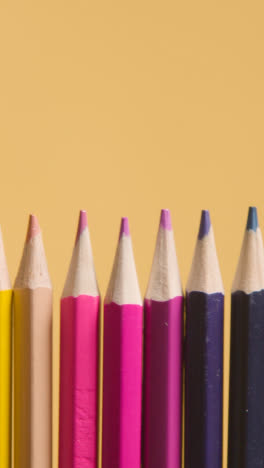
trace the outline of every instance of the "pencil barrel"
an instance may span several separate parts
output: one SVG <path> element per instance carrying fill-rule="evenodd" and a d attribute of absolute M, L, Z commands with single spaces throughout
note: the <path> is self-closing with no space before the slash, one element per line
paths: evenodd
<path fill-rule="evenodd" d="M 69 297 L 61 299 L 61 330 L 60 363 L 60 422 L 59 445 L 59 468 L 97 468 L 97 462 L 98 400 L 98 374 L 99 318 L 100 301 L 99 297 L 92 297 L 84 295 L 77 297 Z"/>
<path fill-rule="evenodd" d="M 186 326 L 186 355 L 185 378 L 185 468 L 222 468 L 222 409 L 223 387 L 223 308 L 224 298 L 222 293 L 207 294 L 200 292 L 192 292 L 187 294 Z"/>
<path fill-rule="evenodd" d="M 231 313 L 231 337 L 230 360 L 230 382 L 229 405 L 229 428 L 228 461 L 228 468 L 247 468 L 264 466 L 264 408 L 263 404 L 264 384 L 264 291 L 260 291 L 249 294 L 239 291 L 232 294 Z"/>
<path fill-rule="evenodd" d="M 33 290 L 27 289 L 15 289 L 14 294 L 14 468 L 50 468 L 52 453 L 52 322 L 52 291 L 47 288 L 37 288 Z"/>
<path fill-rule="evenodd" d="M 143 460 L 145 468 L 181 468 L 181 427 L 182 405 L 182 343 L 183 321 L 183 297 L 177 297 L 168 301 L 161 302 L 150 300 L 145 300 L 144 307 L 145 316 L 144 337 L 144 401 L 143 428 Z"/>
<path fill-rule="evenodd" d="M 138 305 L 119 305 L 112 303 L 104 305 L 104 349 L 103 382 L 103 417 L 102 468 L 141 468 L 141 411 L 142 389 L 142 364 L 143 316 L 142 307 Z"/>
<path fill-rule="evenodd" d="M 1 385 L 0 392 L 0 468 L 11 468 L 11 397 L 12 393 L 11 388 L 11 316 L 12 292 L 11 289 L 4 291 L 0 291 L 0 387 Z"/>

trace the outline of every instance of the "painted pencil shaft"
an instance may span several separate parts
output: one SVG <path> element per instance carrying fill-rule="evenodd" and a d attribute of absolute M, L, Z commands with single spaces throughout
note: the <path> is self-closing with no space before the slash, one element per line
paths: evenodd
<path fill-rule="evenodd" d="M 0 468 L 11 468 L 11 394 L 12 396 L 11 387 L 11 314 L 12 292 L 11 290 L 4 290 L 0 291 Z"/>
<path fill-rule="evenodd" d="M 182 397 L 181 393 L 182 381 L 182 337 L 183 297 L 177 297 L 165 302 L 161 302 L 145 300 L 145 326 L 144 331 L 145 335 L 144 380 L 144 468 L 157 468 L 161 467 L 172 468 L 180 468 L 181 464 L 181 415 Z"/>
<path fill-rule="evenodd" d="M 97 423 L 98 391 L 98 344 L 99 310 L 100 304 L 99 297 L 91 297 L 82 295 L 78 297 L 69 297 L 61 299 L 61 347 L 60 370 L 60 433 L 59 464 L 60 468 L 97 468 Z"/>
<path fill-rule="evenodd" d="M 102 464 L 103 468 L 140 468 L 141 436 L 141 404 L 142 392 L 141 388 L 142 376 L 142 349 L 143 315 L 141 306 L 129 305 L 122 306 L 113 303 L 104 305 L 104 354 L 103 377 L 103 441 Z"/>
<path fill-rule="evenodd" d="M 208 295 L 201 292 L 192 292 L 187 295 L 186 328 L 186 335 L 185 404 L 185 468 L 222 468 L 222 422 L 223 348 L 223 294 L 217 293 Z"/>
<path fill-rule="evenodd" d="M 249 468 L 264 466 L 264 413 L 263 406 L 264 384 L 264 366 L 263 362 L 264 350 L 264 291 L 260 291 L 250 294 L 246 294 L 241 291 L 232 294 L 231 335 L 230 366 L 230 393 L 229 416 L 229 440 L 228 463 L 229 468 Z"/>
<path fill-rule="evenodd" d="M 14 289 L 14 468 L 51 468 L 52 424 L 52 387 L 51 383 L 52 373 L 52 292 L 40 230 L 36 217 L 31 216 L 28 233 L 21 262 Z"/>
<path fill-rule="evenodd" d="M 51 390 L 52 338 L 52 320 L 51 316 L 52 306 L 52 294 L 50 289 L 38 288 L 34 290 L 14 290 L 14 419 L 14 468 L 49 468 L 51 464 L 51 411 L 52 407 Z"/>

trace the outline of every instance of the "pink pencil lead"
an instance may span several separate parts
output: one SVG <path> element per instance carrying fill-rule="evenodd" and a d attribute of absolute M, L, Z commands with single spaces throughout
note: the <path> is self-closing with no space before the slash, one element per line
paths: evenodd
<path fill-rule="evenodd" d="M 27 242 L 38 234 L 40 233 L 40 227 L 36 216 L 32 214 L 30 214 L 28 228 L 27 232 L 26 241 Z"/>
<path fill-rule="evenodd" d="M 77 232 L 76 238 L 76 242 L 77 242 L 80 236 L 84 229 L 88 226 L 87 215 L 86 211 L 84 210 L 80 210 L 79 220 Z"/>
<path fill-rule="evenodd" d="M 167 209 L 162 209 L 161 211 L 160 222 L 160 226 L 161 226 L 165 229 L 170 230 L 172 229 L 171 216 L 170 211 Z"/>
<path fill-rule="evenodd" d="M 129 223 L 128 218 L 126 217 L 122 217 L 121 221 L 120 234 L 119 238 L 123 235 L 130 236 Z"/>

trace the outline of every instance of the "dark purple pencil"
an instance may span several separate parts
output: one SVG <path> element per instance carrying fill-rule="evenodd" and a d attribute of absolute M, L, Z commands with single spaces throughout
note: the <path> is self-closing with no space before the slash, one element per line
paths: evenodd
<path fill-rule="evenodd" d="M 182 345 L 183 299 L 170 216 L 170 212 L 162 209 L 156 248 L 148 287 L 145 300 L 145 336 L 144 375 L 143 450 L 143 468 L 181 468 L 181 418 L 182 396 Z"/>
<path fill-rule="evenodd" d="M 216 251 L 213 232 L 208 211 L 203 211 L 193 262 L 187 286 L 186 335 L 185 400 L 185 468 L 222 468 L 222 408 L 223 386 L 223 327 L 224 293 Z"/>
<path fill-rule="evenodd" d="M 232 288 L 231 313 L 230 377 L 229 398 L 228 468 L 255 468 L 264 466 L 264 407 L 263 403 L 264 393 L 264 267 L 263 239 L 258 222 L 257 209 L 251 206 L 249 210 L 247 224 L 238 265 Z"/>

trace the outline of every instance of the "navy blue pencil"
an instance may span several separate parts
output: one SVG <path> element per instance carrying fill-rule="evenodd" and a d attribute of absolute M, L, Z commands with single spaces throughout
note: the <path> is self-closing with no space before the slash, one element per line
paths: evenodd
<path fill-rule="evenodd" d="M 213 231 L 208 210 L 203 212 L 193 262 L 187 286 L 186 333 L 185 398 L 185 468 L 222 468 L 222 408 L 223 386 L 223 331 L 224 291 L 215 246 Z"/>
<path fill-rule="evenodd" d="M 228 464 L 228 468 L 251 468 L 264 467 L 264 258 L 262 237 L 258 223 L 256 208 L 252 207 L 249 210 L 247 225 L 238 265 L 232 289 L 231 308 L 231 338 L 230 363 L 229 419 Z"/>

